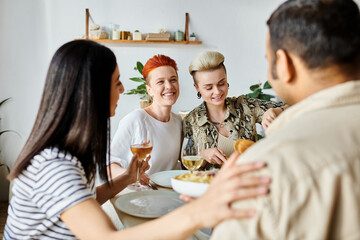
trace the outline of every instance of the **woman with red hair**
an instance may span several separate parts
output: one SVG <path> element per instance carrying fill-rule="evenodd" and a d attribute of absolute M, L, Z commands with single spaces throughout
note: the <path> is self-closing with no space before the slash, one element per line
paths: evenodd
<path fill-rule="evenodd" d="M 146 87 L 149 94 L 152 98 L 152 104 L 144 109 L 137 109 L 125 116 L 120 122 L 111 144 L 111 170 L 114 177 L 119 175 L 124 172 L 129 165 L 132 155 L 130 148 L 132 139 L 142 135 L 145 130 L 151 133 L 153 144 L 153 148 L 149 163 L 151 168 L 146 172 L 150 174 L 161 171 L 175 169 L 180 154 L 182 121 L 180 116 L 171 112 L 171 108 L 177 101 L 179 94 L 179 86 L 176 62 L 168 56 L 162 55 L 156 55 L 147 61 L 143 69 L 143 77 L 147 84 Z M 149 178 L 145 175 L 142 180 L 143 183 L 147 183 Z"/>

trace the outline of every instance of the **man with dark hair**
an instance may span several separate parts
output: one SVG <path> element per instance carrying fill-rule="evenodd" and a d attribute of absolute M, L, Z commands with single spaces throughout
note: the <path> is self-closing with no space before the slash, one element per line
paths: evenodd
<path fill-rule="evenodd" d="M 277 94 L 291 106 L 274 120 L 266 131 L 267 137 L 257 143 L 239 158 L 239 162 L 248 162 L 265 159 L 269 168 L 257 174 L 271 175 L 273 181 L 270 196 L 233 203 L 234 208 L 253 208 L 258 210 L 254 218 L 244 221 L 232 220 L 221 223 L 214 231 L 212 239 L 307 239 L 311 240 L 324 239 L 360 239 L 360 52 L 360 17 L 359 8 L 353 0 L 289 0 L 282 4 L 271 16 L 268 22 L 269 30 L 266 41 L 266 54 L 269 65 L 268 70 L 268 79 Z"/>

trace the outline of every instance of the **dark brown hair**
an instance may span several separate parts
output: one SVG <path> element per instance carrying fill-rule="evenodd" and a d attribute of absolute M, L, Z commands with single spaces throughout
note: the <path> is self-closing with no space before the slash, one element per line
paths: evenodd
<path fill-rule="evenodd" d="M 341 67 L 348 73 L 354 75 L 358 75 L 360 68 L 360 19 L 359 8 L 353 0 L 289 0 L 279 6 L 279 7 L 271 16 L 267 23 L 269 27 L 271 47 L 275 62 L 276 60 L 275 53 L 278 49 L 282 49 L 300 57 L 309 69 L 321 68 L 325 68 L 332 65 L 337 65 Z"/>
<path fill-rule="evenodd" d="M 57 50 L 51 61 L 48 71 L 42 98 L 36 120 L 30 135 L 14 166 L 9 178 L 14 179 L 28 166 L 32 158 L 46 148 L 51 147 L 57 147 L 61 150 L 67 151 L 79 159 L 85 171 L 86 176 L 89 182 L 98 170 L 102 180 L 107 181 L 106 160 L 109 144 L 110 91 L 111 77 L 116 67 L 116 58 L 112 51 L 106 47 L 91 41 L 83 40 L 76 40 L 65 44 Z"/>

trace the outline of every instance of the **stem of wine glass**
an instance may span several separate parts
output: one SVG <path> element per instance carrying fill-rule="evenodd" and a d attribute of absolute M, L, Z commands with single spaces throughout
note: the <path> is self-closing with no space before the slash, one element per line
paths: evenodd
<path fill-rule="evenodd" d="M 140 183 L 139 178 L 139 174 L 140 166 L 138 166 L 137 169 L 137 179 L 136 183 L 139 184 Z M 139 162 L 138 161 L 138 163 L 139 163 Z"/>

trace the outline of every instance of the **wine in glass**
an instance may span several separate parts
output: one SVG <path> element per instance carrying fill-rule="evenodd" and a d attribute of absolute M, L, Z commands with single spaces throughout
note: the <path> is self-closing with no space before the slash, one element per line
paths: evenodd
<path fill-rule="evenodd" d="M 138 161 L 140 162 L 146 159 L 150 154 L 153 148 L 153 143 L 151 137 L 151 136 L 148 131 L 145 131 L 141 137 L 142 138 L 136 138 L 132 140 L 132 144 L 130 146 L 131 152 L 138 155 Z M 129 185 L 128 188 L 132 190 L 139 191 L 147 190 L 148 188 L 140 183 L 139 177 L 139 166 L 137 169 L 137 181 L 134 183 Z"/>
<path fill-rule="evenodd" d="M 184 141 L 185 146 L 182 152 L 182 156 L 181 159 L 182 163 L 191 173 L 196 170 L 198 170 L 201 166 L 204 160 L 200 155 L 198 155 L 200 152 L 198 146 L 194 145 L 193 144 L 192 140 L 189 138 L 185 138 Z"/>

